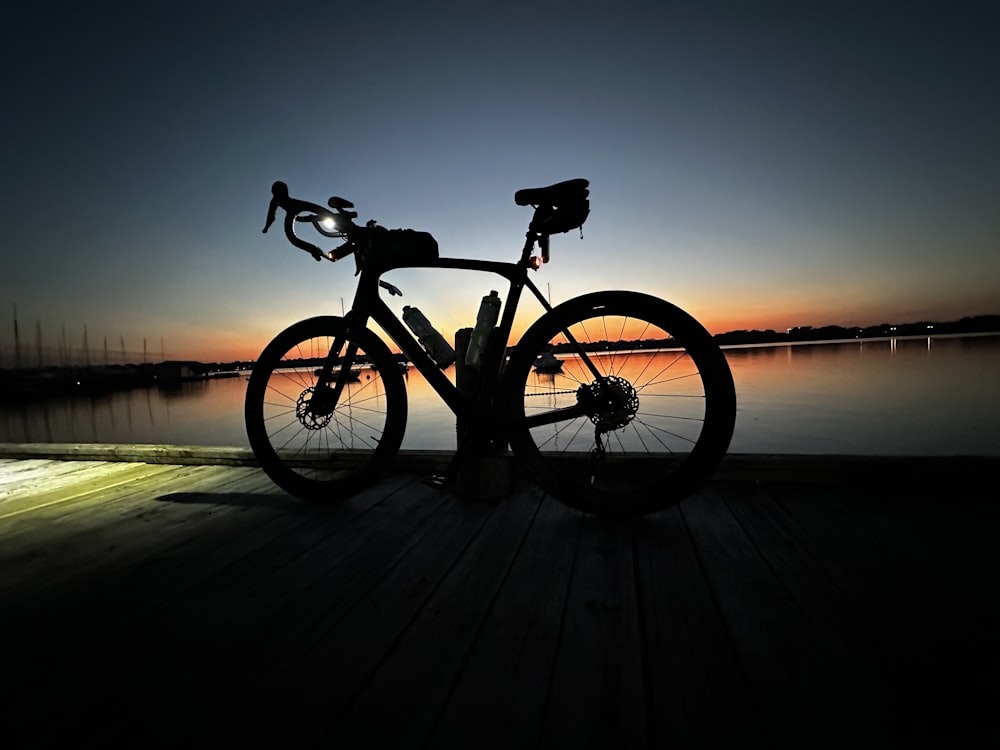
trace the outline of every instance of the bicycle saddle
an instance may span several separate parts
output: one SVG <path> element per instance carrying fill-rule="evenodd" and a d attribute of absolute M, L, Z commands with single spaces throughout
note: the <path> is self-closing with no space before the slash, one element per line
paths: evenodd
<path fill-rule="evenodd" d="M 547 187 L 517 190 L 514 196 L 515 204 L 520 206 L 537 205 L 544 205 L 556 207 L 587 198 L 589 181 L 585 179 L 574 179 L 554 184 Z"/>

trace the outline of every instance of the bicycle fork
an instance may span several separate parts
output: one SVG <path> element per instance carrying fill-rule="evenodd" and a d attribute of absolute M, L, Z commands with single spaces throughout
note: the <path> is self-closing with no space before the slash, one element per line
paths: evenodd
<path fill-rule="evenodd" d="M 336 337 L 319 371 L 314 392 L 308 408 L 312 414 L 325 417 L 333 413 L 351 376 L 358 349 L 358 345 L 352 341 L 350 334 L 352 324 L 349 315 L 344 317 L 345 323 L 344 332 Z M 339 353 L 347 343 L 343 356 Z"/>

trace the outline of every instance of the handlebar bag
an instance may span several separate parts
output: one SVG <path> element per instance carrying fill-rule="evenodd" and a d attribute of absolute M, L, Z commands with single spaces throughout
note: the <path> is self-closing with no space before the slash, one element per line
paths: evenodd
<path fill-rule="evenodd" d="M 411 229 L 387 229 L 378 226 L 370 228 L 369 245 L 366 254 L 366 262 L 375 264 L 385 269 L 435 262 L 439 256 L 438 243 L 430 233 Z"/>

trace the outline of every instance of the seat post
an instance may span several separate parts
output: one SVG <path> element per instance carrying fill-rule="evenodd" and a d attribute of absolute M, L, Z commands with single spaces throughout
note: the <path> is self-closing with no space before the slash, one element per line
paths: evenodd
<path fill-rule="evenodd" d="M 525 266 L 530 266 L 530 262 L 531 254 L 534 248 L 535 243 L 537 239 L 537 235 L 529 229 L 526 233 L 525 237 L 526 237 L 520 261 L 520 265 Z"/>

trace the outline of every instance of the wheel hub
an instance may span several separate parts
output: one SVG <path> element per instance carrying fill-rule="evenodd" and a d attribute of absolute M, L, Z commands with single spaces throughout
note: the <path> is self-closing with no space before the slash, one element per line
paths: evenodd
<path fill-rule="evenodd" d="M 296 416 L 298 420 L 306 429 L 313 430 L 322 429 L 328 425 L 332 418 L 333 408 L 331 401 L 323 392 L 317 391 L 315 387 L 309 387 L 303 391 L 297 399 L 296 408 Z"/>
<path fill-rule="evenodd" d="M 639 402 L 637 391 L 628 381 L 616 376 L 608 376 L 582 386 L 577 390 L 577 400 L 584 408 L 588 417 L 596 426 L 598 433 L 608 432 L 625 427 L 635 416 L 638 410 Z"/>

